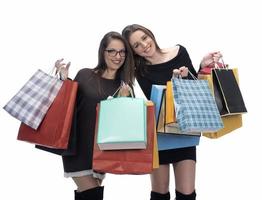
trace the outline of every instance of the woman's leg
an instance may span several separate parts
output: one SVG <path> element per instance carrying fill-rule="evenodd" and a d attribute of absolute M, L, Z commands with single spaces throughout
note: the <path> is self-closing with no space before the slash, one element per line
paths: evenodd
<path fill-rule="evenodd" d="M 72 177 L 72 178 L 77 186 L 77 191 L 80 192 L 93 188 L 97 187 L 101 185 L 101 180 L 93 177 L 92 175 L 85 175 L 87 176 L 76 177 Z"/>
<path fill-rule="evenodd" d="M 169 164 L 165 165 L 160 165 L 159 168 L 154 170 L 150 176 L 151 180 L 151 185 L 152 189 L 151 194 L 151 200 L 168 200 L 170 199 L 169 188 L 169 173 L 170 167 L 169 169 Z"/>
<path fill-rule="evenodd" d="M 75 192 L 75 200 L 103 200 L 103 187 L 101 187 L 101 180 L 93 177 L 92 175 L 88 175 L 90 176 L 74 177 L 73 178 L 73 179 L 77 186 L 77 190 Z"/>
<path fill-rule="evenodd" d="M 176 193 L 177 195 L 176 200 L 194 200 L 196 195 L 195 194 L 195 178 L 196 166 L 196 162 L 193 160 L 184 160 L 173 164 L 173 165 L 175 177 Z"/>

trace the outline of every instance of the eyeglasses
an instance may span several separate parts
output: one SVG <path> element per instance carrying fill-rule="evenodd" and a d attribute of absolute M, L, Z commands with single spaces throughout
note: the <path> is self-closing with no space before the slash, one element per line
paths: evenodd
<path fill-rule="evenodd" d="M 118 53 L 120 56 L 121 57 L 125 57 L 126 55 L 126 51 L 123 49 L 122 49 L 118 51 L 114 49 L 106 49 L 105 51 L 107 52 L 109 56 L 113 57 L 117 56 Z"/>

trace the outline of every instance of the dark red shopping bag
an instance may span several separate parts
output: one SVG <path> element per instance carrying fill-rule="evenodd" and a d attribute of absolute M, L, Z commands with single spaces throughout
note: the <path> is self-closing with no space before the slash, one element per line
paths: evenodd
<path fill-rule="evenodd" d="M 37 130 L 35 130 L 25 124 L 21 123 L 18 134 L 17 139 L 19 140 L 28 142 L 43 146 L 52 148 L 57 149 L 67 149 L 68 145 L 71 127 L 72 123 L 72 119 L 74 110 L 78 84 L 77 82 L 69 80 L 65 80 L 55 99 L 49 109 L 45 117 L 41 123 Z"/>
<path fill-rule="evenodd" d="M 147 108 L 147 145 L 146 149 L 139 149 L 117 150 L 100 150 L 96 140 L 97 136 L 97 131 L 98 123 L 96 119 L 96 130 L 94 142 L 93 161 L 93 168 L 95 171 L 108 173 L 119 174 L 145 174 L 152 173 L 153 169 L 158 168 L 158 156 L 157 141 L 155 127 L 155 121 L 154 106 L 152 103 L 148 103 Z M 97 108 L 97 114 L 99 109 L 99 105 Z M 98 114 L 97 115 L 98 120 Z"/>

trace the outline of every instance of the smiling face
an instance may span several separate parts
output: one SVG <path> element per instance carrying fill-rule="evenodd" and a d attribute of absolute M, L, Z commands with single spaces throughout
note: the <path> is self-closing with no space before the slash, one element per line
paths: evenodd
<path fill-rule="evenodd" d="M 105 63 L 106 63 L 107 68 L 114 70 L 118 70 L 123 64 L 125 60 L 126 50 L 124 44 L 121 40 L 116 39 L 112 39 L 109 43 L 107 47 L 104 52 Z"/>
<path fill-rule="evenodd" d="M 149 57 L 153 56 L 153 55 L 156 51 L 156 45 L 153 39 L 148 35 L 142 31 L 141 30 L 137 30 L 131 34 L 129 38 L 129 42 L 134 52 L 138 55 L 144 57 Z"/>

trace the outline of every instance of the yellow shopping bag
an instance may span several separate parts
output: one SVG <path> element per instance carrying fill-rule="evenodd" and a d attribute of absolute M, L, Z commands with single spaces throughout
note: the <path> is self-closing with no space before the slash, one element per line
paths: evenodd
<path fill-rule="evenodd" d="M 221 116 L 224 126 L 225 127 L 216 132 L 205 132 L 201 134 L 204 136 L 210 138 L 218 138 L 235 130 L 241 127 L 242 127 L 242 114 L 235 114 L 237 115 L 235 115 Z M 212 92 L 214 94 L 213 84 L 213 80 L 212 73 L 209 75 L 199 74 L 198 77 L 200 79 L 208 80 L 209 85 Z M 233 72 L 238 83 L 239 83 L 238 69 L 236 68 L 232 68 Z"/>
<path fill-rule="evenodd" d="M 154 142 L 153 146 L 154 144 L 153 149 L 153 169 L 155 169 L 159 168 L 159 156 L 158 149 L 157 138 L 156 127 L 154 130 Z"/>
<path fill-rule="evenodd" d="M 176 117 L 175 113 L 174 100 L 173 89 L 172 82 L 170 81 L 168 81 L 166 85 L 166 97 L 165 102 L 166 100 L 166 106 L 165 111 L 166 109 L 166 116 L 165 114 L 166 119 L 166 123 L 168 123 L 166 124 L 176 122 Z"/>

